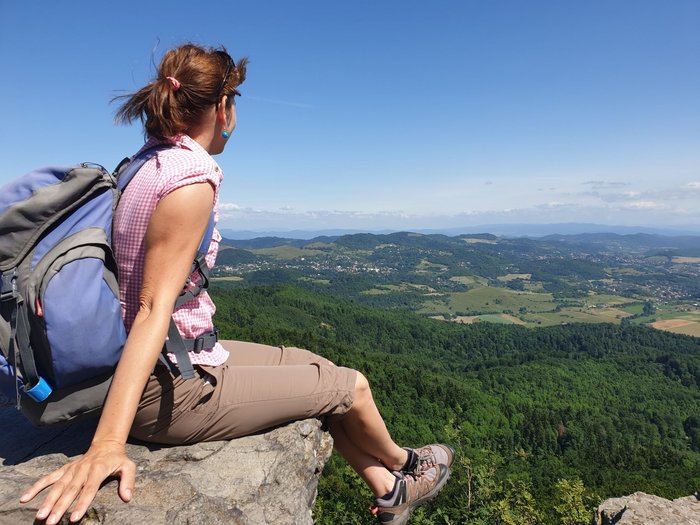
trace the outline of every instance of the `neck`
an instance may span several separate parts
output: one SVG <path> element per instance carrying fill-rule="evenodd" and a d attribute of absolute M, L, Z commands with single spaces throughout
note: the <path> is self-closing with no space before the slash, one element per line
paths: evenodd
<path fill-rule="evenodd" d="M 202 120 L 202 123 L 191 127 L 187 130 L 188 135 L 197 142 L 211 155 L 215 155 L 222 152 L 226 142 L 221 135 L 222 126 L 216 121 L 214 108 L 212 106 L 212 114 Z"/>

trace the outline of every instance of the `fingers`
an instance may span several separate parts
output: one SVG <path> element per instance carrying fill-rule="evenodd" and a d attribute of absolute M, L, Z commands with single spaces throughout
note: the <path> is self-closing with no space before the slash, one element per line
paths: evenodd
<path fill-rule="evenodd" d="M 21 503 L 25 503 L 31 500 L 40 492 L 47 487 L 55 483 L 62 477 L 65 466 L 49 474 L 44 476 L 38 480 L 21 495 L 20 500 Z"/>
<path fill-rule="evenodd" d="M 76 499 L 83 502 L 85 509 L 78 513 L 74 512 L 71 516 L 71 521 L 77 521 L 84 514 L 97 491 L 104 476 L 92 472 L 84 466 L 79 466 L 72 468 L 66 468 L 59 480 L 54 482 L 41 504 L 37 514 L 37 519 L 46 519 L 46 525 L 56 525 Z"/>
<path fill-rule="evenodd" d="M 78 495 L 78 498 L 73 508 L 73 510 L 70 516 L 70 521 L 73 522 L 79 521 L 87 511 L 102 483 L 106 476 L 98 475 L 92 473 L 82 486 L 78 488 L 78 492 L 74 493 L 73 498 L 69 501 L 66 500 L 66 504 L 64 512 L 68 509 L 74 498 Z M 69 496 L 72 491 L 68 491 L 66 495 Z M 59 501 L 59 503 L 63 503 L 63 501 Z"/>
<path fill-rule="evenodd" d="M 101 475 L 91 474 L 86 481 L 74 506 L 70 518 L 71 522 L 79 521 L 87 511 L 102 483 L 108 475 Z M 135 482 L 135 477 L 136 469 L 135 465 L 131 460 L 125 459 L 123 463 L 119 464 L 109 475 L 119 477 L 119 495 L 124 502 L 128 502 L 131 498 Z"/>
<path fill-rule="evenodd" d="M 130 460 L 120 469 L 119 476 L 120 474 L 119 491 L 119 495 L 124 502 L 129 502 L 132 496 L 135 483 L 136 468 L 134 463 Z"/>
<path fill-rule="evenodd" d="M 120 476 L 119 495 L 123 501 L 128 502 L 131 498 L 135 482 L 136 465 L 124 455 L 118 454 L 97 458 L 83 458 L 67 465 L 41 478 L 35 483 L 21 496 L 20 501 L 25 504 L 47 487 L 51 487 L 40 505 L 36 516 L 38 520 L 46 520 L 46 525 L 54 525 L 60 522 L 63 516 L 74 502 L 73 510 L 70 516 L 70 522 L 77 522 L 84 516 L 104 480 L 109 476 Z"/>
<path fill-rule="evenodd" d="M 77 479 L 67 484 L 62 480 L 53 485 L 43 502 L 37 515 L 40 519 L 47 516 L 46 525 L 53 525 L 58 523 L 81 491 L 81 487 Z"/>

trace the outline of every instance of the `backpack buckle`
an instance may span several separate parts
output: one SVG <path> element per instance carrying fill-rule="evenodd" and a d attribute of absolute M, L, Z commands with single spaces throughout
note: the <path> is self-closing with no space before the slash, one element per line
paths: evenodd
<path fill-rule="evenodd" d="M 0 301 L 4 301 L 12 299 L 16 299 L 18 296 L 16 284 L 17 275 L 16 274 L 16 269 L 14 269 L 10 272 L 7 272 L 0 274 L 1 283 L 0 290 Z"/>
<path fill-rule="evenodd" d="M 213 348 L 213 347 L 219 339 L 219 333 L 218 329 L 215 329 L 211 332 L 203 335 L 193 340 L 192 345 L 193 347 L 191 351 L 195 353 L 199 353 L 206 349 Z"/>

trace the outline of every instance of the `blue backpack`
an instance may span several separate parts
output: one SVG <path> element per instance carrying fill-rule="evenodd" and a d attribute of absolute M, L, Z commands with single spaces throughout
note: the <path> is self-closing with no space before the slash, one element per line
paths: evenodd
<path fill-rule="evenodd" d="M 132 159 L 124 159 L 112 175 L 99 165 L 86 163 L 68 168 L 48 167 L 31 172 L 0 189 L 0 392 L 16 400 L 17 406 L 33 424 L 40 426 L 68 422 L 100 411 L 126 339 L 119 298 L 117 267 L 112 248 L 112 220 L 122 191 L 145 162 L 167 145 L 145 150 Z M 185 379 L 196 377 L 187 352 L 211 348 L 219 337 L 216 331 L 193 340 L 184 340 L 172 320 L 160 360 Z M 199 294 L 208 284 L 208 269 L 204 260 L 212 235 L 214 225 L 213 213 L 191 270 L 201 273 L 200 286 L 184 288 L 176 304 L 176 308 Z M 166 351 L 175 354 L 178 364 L 177 369 L 165 355 Z"/>

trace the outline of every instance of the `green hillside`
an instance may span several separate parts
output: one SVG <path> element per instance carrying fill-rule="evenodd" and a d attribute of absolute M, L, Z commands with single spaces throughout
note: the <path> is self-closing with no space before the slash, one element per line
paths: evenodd
<path fill-rule="evenodd" d="M 434 321 L 409 312 L 378 310 L 293 287 L 281 286 L 237 289 L 217 288 L 212 291 L 218 307 L 217 322 L 223 337 L 305 347 L 346 366 L 358 368 L 370 379 L 377 402 L 398 443 L 415 446 L 446 439 L 457 447 L 460 460 L 455 467 L 452 481 L 428 511 L 418 511 L 412 523 L 587 523 L 590 515 L 584 512 L 605 497 L 618 496 L 640 490 L 666 497 L 688 495 L 700 488 L 700 339 L 672 334 L 634 325 L 576 324 L 533 329 L 487 323 L 464 325 Z M 315 518 L 318 523 L 373 523 L 373 518 L 364 511 L 372 498 L 355 475 L 334 455 L 322 477 Z"/>
<path fill-rule="evenodd" d="M 454 322 L 492 322 L 521 324 L 530 328 L 575 323 L 618 323 L 646 324 L 659 329 L 700 337 L 700 258 L 694 256 L 693 243 L 700 245 L 700 237 L 625 236 L 606 234 L 571 236 L 553 236 L 542 239 L 507 239 L 491 235 L 449 236 L 401 232 L 383 235 L 359 234 L 305 241 L 273 238 L 226 242 L 238 248 L 223 250 L 214 272 L 215 278 L 225 277 L 231 286 L 290 284 L 379 308 L 411 310 L 433 318 Z M 652 308 L 645 315 L 634 310 L 646 303 Z"/>

